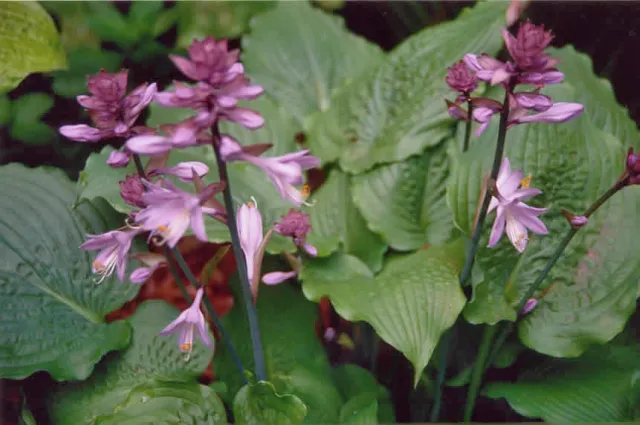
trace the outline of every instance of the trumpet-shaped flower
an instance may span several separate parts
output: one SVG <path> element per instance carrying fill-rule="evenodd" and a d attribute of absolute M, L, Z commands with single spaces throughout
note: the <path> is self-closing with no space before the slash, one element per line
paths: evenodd
<path fill-rule="evenodd" d="M 127 256 L 130 249 L 133 238 L 141 232 L 135 228 L 127 231 L 116 230 L 97 235 L 87 234 L 89 239 L 80 246 L 81 249 L 88 250 L 99 250 L 98 254 L 95 258 L 92 264 L 92 272 L 101 276 L 99 283 L 117 271 L 117 275 L 120 281 L 124 280 L 127 262 Z"/>
<path fill-rule="evenodd" d="M 288 199 L 298 207 L 305 202 L 308 192 L 304 186 L 301 191 L 294 186 L 304 184 L 303 171 L 320 165 L 320 159 L 310 155 L 308 149 L 275 157 L 264 158 L 257 156 L 264 152 L 270 145 L 255 145 L 244 147 L 229 135 L 222 135 L 220 142 L 220 153 L 224 161 L 245 161 L 262 169 L 271 180 L 283 199 Z"/>
<path fill-rule="evenodd" d="M 166 243 L 173 248 L 182 237 L 190 225 L 194 234 L 198 239 L 204 242 L 208 241 L 204 225 L 204 215 L 205 211 L 202 205 L 210 197 L 222 190 L 221 185 L 215 184 L 207 186 L 203 191 L 196 195 L 183 191 L 169 182 L 165 182 L 163 188 L 143 180 L 147 190 L 142 196 L 142 201 L 147 207 L 135 215 L 135 220 L 146 230 L 150 230 L 152 236 L 157 235 L 161 237 L 160 243 Z"/>
<path fill-rule="evenodd" d="M 547 234 L 548 230 L 538 216 L 548 209 L 531 207 L 522 202 L 543 192 L 538 189 L 528 187 L 528 179 L 523 180 L 521 170 L 511 171 L 509 159 L 504 157 L 496 182 L 496 194 L 491 200 L 488 212 L 498 209 L 487 247 L 492 247 L 496 245 L 506 230 L 507 236 L 518 252 L 523 252 L 528 242 L 528 229 L 538 234 Z"/>
<path fill-rule="evenodd" d="M 251 285 L 254 298 L 257 296 L 258 282 L 264 251 L 271 234 L 269 231 L 266 238 L 263 233 L 262 217 L 255 203 L 251 202 L 240 206 L 238 210 L 236 218 L 240 243 L 245 259 L 248 279 Z"/>
<path fill-rule="evenodd" d="M 184 182 L 193 182 L 194 174 L 201 178 L 209 172 L 209 168 L 203 163 L 195 161 L 190 161 L 188 162 L 182 162 L 172 167 L 162 168 L 158 168 L 151 171 L 150 175 L 162 174 L 167 175 L 172 175 L 177 177 Z"/>
<path fill-rule="evenodd" d="M 190 307 L 185 310 L 173 321 L 162 330 L 159 335 L 164 336 L 178 332 L 178 348 L 184 353 L 189 353 L 193 350 L 194 334 L 197 329 L 200 340 L 208 347 L 213 348 L 213 342 L 210 337 L 207 330 L 207 325 L 204 316 L 201 311 L 201 304 L 204 293 L 204 287 L 199 287 L 194 300 Z"/>

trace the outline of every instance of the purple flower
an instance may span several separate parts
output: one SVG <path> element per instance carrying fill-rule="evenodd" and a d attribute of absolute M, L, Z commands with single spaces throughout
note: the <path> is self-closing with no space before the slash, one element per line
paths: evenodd
<path fill-rule="evenodd" d="M 232 81 L 244 72 L 242 65 L 238 63 L 239 54 L 239 50 L 228 51 L 228 40 L 224 40 L 216 41 L 213 37 L 208 37 L 200 41 L 195 39 L 188 48 L 189 59 L 178 56 L 171 55 L 170 57 L 174 64 L 184 75 L 193 80 L 199 81 L 203 81 L 213 86 L 218 86 Z"/>
<path fill-rule="evenodd" d="M 262 281 L 266 284 L 271 285 L 275 285 L 281 283 L 298 275 L 298 271 L 294 270 L 289 272 L 273 272 L 267 273 L 262 277 Z"/>
<path fill-rule="evenodd" d="M 162 330 L 158 335 L 165 336 L 179 331 L 178 340 L 178 346 L 181 352 L 190 353 L 193 347 L 194 331 L 197 330 L 200 340 L 208 347 L 213 348 L 213 343 L 208 333 L 205 319 L 201 311 L 201 303 L 204 292 L 204 287 L 199 287 L 194 300 L 190 307 L 185 310 L 173 321 Z"/>
<path fill-rule="evenodd" d="M 164 255 L 153 253 L 142 253 L 138 254 L 133 254 L 132 257 L 142 262 L 147 267 L 139 267 L 132 272 L 130 276 L 130 281 L 135 284 L 139 284 L 143 283 L 150 278 L 153 273 L 159 268 L 165 264 L 167 264 L 167 260 Z"/>
<path fill-rule="evenodd" d="M 584 216 L 573 216 L 575 217 L 571 218 L 570 223 L 573 227 L 579 228 L 583 226 L 588 222 L 588 218 Z"/>
<path fill-rule="evenodd" d="M 130 139 L 126 142 L 126 148 L 135 153 L 140 154 L 153 156 L 166 154 L 175 148 L 183 148 L 211 142 L 211 138 L 204 133 L 204 128 L 198 122 L 197 116 L 183 121 L 174 125 L 165 125 L 160 127 L 168 136 L 155 135 L 151 134 L 137 136 Z"/>
<path fill-rule="evenodd" d="M 124 167 L 129 163 L 131 157 L 131 153 L 116 151 L 112 151 L 109 156 L 106 162 L 109 165 L 115 168 L 119 168 Z"/>
<path fill-rule="evenodd" d="M 310 221 L 308 215 L 297 210 L 290 209 L 286 215 L 282 216 L 280 221 L 274 225 L 274 230 L 281 235 L 292 238 L 296 246 L 302 247 L 310 256 L 317 256 L 317 249 L 312 245 L 306 242 L 306 235 L 311 229 Z"/>
<path fill-rule="evenodd" d="M 310 155 L 308 149 L 275 157 L 262 158 L 258 156 L 264 152 L 264 147 L 269 145 L 254 145 L 246 147 L 241 146 L 235 139 L 227 135 L 222 135 L 220 142 L 220 150 L 223 161 L 246 161 L 262 169 L 272 181 L 283 199 L 288 199 L 298 207 L 305 202 L 308 192 L 306 184 L 301 191 L 293 185 L 300 185 L 304 183 L 303 171 L 312 168 L 318 167 L 320 163 L 319 159 Z"/>
<path fill-rule="evenodd" d="M 146 205 L 145 209 L 137 213 L 135 219 L 146 230 L 151 231 L 151 236 L 159 235 L 161 239 L 158 244 L 167 243 L 172 249 L 182 237 L 190 225 L 194 234 L 198 239 L 204 242 L 208 240 L 204 225 L 204 215 L 205 211 L 202 206 L 205 201 L 221 190 L 219 185 L 210 185 L 197 195 L 193 195 L 178 188 L 169 182 L 164 182 L 164 188 L 142 180 L 147 189 L 142 196 L 142 202 Z"/>
<path fill-rule="evenodd" d="M 543 25 L 535 25 L 528 21 L 521 24 L 515 37 L 506 30 L 502 29 L 502 33 L 506 48 L 520 71 L 543 71 L 554 67 L 558 61 L 554 59 L 550 59 L 549 55 L 544 53 L 544 51 L 553 39 L 553 35 L 549 32 L 545 30 Z"/>
<path fill-rule="evenodd" d="M 131 176 L 126 176 L 124 181 L 119 181 L 120 189 L 121 187 L 120 193 L 125 203 L 137 207 L 143 208 L 146 206 L 142 200 L 142 196 L 144 192 L 144 186 L 139 176 L 136 174 Z"/>
<path fill-rule="evenodd" d="M 265 249 L 272 232 L 271 230 L 267 233 L 266 238 L 263 233 L 262 217 L 255 203 L 251 202 L 240 206 L 238 210 L 236 218 L 240 243 L 242 249 L 245 257 L 248 279 L 250 283 L 254 299 L 257 297 L 258 287 L 258 280 Z"/>
<path fill-rule="evenodd" d="M 477 78 L 474 73 L 472 73 L 470 69 L 463 60 L 462 60 L 447 69 L 446 82 L 452 90 L 467 94 L 467 95 L 477 88 Z"/>
<path fill-rule="evenodd" d="M 633 147 L 630 147 L 628 151 L 626 162 L 626 171 L 629 176 L 629 184 L 635 185 L 640 183 L 640 156 L 634 153 Z"/>
<path fill-rule="evenodd" d="M 92 268 L 92 272 L 101 276 L 98 284 L 106 278 L 113 274 L 113 270 L 117 270 L 117 275 L 120 281 L 124 281 L 128 252 L 131 247 L 132 240 L 141 231 L 134 229 L 126 231 L 111 231 L 98 235 L 87 234 L 89 239 L 80 246 L 81 249 L 88 250 L 98 250 L 100 251 L 93 261 Z"/>
<path fill-rule="evenodd" d="M 534 298 L 529 298 L 526 302 L 522 310 L 521 315 L 525 315 L 529 313 L 537 306 L 538 302 L 538 300 Z"/>
<path fill-rule="evenodd" d="M 523 252 L 528 242 L 528 229 L 538 234 L 547 234 L 548 230 L 538 216 L 548 209 L 531 207 L 521 202 L 541 193 L 538 189 L 528 187 L 529 179 L 522 180 L 522 172 L 518 170 L 511 172 L 509 160 L 505 157 L 502 162 L 496 182 L 497 193 L 491 200 L 488 211 L 490 212 L 497 208 L 496 218 L 490 235 L 488 247 L 494 247 L 502 236 L 506 229 L 507 236 L 518 252 Z"/>
<path fill-rule="evenodd" d="M 524 112 L 523 109 L 514 108 L 510 113 L 508 124 L 511 125 L 534 122 L 559 123 L 568 121 L 580 115 L 584 109 L 584 105 L 577 103 L 559 102 L 553 104 L 549 107 L 541 112 L 529 115 Z"/>
<path fill-rule="evenodd" d="M 81 95 L 77 97 L 78 103 L 88 110 L 89 115 L 97 128 L 81 125 L 61 126 L 60 133 L 73 140 L 83 142 L 93 142 L 114 137 L 128 137 L 135 133 L 134 125 L 140 114 L 152 101 L 157 90 L 155 83 L 149 85 L 145 83 L 133 90 L 129 95 L 125 97 L 127 82 L 128 71 L 124 70 L 114 74 L 101 71 L 96 75 L 88 77 L 88 89 L 92 96 Z"/>
<path fill-rule="evenodd" d="M 500 84 L 504 84 L 514 75 L 516 70 L 510 62 L 505 63 L 494 58 L 486 54 L 479 55 L 471 54 L 465 54 L 464 61 L 470 69 L 474 71 L 477 79 L 489 82 L 493 85 Z"/>
<path fill-rule="evenodd" d="M 177 176 L 182 182 L 192 182 L 194 178 L 194 173 L 201 178 L 209 172 L 209 168 L 203 163 L 195 161 L 191 161 L 189 162 L 182 162 L 172 167 L 155 169 L 150 172 L 150 175 L 156 175 L 161 174 Z"/>

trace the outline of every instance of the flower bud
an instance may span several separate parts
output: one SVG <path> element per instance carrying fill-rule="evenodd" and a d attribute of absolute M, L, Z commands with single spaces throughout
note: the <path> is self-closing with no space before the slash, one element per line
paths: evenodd
<path fill-rule="evenodd" d="M 477 88 L 477 78 L 475 75 L 462 59 L 453 65 L 454 66 L 448 68 L 446 78 L 446 82 L 452 90 L 468 94 Z"/>

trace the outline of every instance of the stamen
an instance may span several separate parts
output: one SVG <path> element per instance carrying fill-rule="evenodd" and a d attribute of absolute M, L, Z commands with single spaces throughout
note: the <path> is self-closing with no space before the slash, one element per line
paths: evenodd
<path fill-rule="evenodd" d="M 308 184 L 304 184 L 302 187 L 300 193 L 301 191 L 302 196 L 306 198 L 307 197 L 310 195 L 310 187 Z"/>
<path fill-rule="evenodd" d="M 179 348 L 184 352 L 190 352 L 192 349 L 192 343 L 184 343 L 179 346 Z"/>
<path fill-rule="evenodd" d="M 254 202 L 250 201 L 248 202 L 246 203 L 248 204 L 246 204 L 248 208 L 255 208 L 256 206 Z"/>
<path fill-rule="evenodd" d="M 168 227 L 164 225 L 161 225 L 157 227 L 158 232 L 162 233 L 166 233 L 168 231 Z"/>
<path fill-rule="evenodd" d="M 101 274 L 104 272 L 105 268 L 104 264 L 96 260 L 92 263 L 93 268 L 97 274 Z"/>
<path fill-rule="evenodd" d="M 530 173 L 527 177 L 522 179 L 521 182 L 521 188 L 526 189 L 530 188 L 530 184 L 532 177 Z"/>

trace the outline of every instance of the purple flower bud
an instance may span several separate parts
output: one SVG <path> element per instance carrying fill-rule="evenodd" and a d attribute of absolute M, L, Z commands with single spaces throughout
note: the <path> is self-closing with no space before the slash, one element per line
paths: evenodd
<path fill-rule="evenodd" d="M 462 60 L 452 65 L 454 66 L 448 68 L 446 78 L 446 82 L 452 90 L 467 94 L 468 94 L 477 88 L 477 78 L 463 60 Z"/>
<path fill-rule="evenodd" d="M 143 208 L 145 207 L 145 203 L 142 200 L 142 196 L 144 192 L 144 186 L 140 178 L 137 174 L 130 176 L 126 176 L 125 181 L 119 181 L 120 189 L 121 187 L 120 193 L 125 203 L 136 207 Z"/>
<path fill-rule="evenodd" d="M 123 98 L 126 92 L 128 74 L 128 70 L 122 70 L 114 75 L 101 70 L 98 74 L 88 77 L 88 82 L 87 84 L 89 92 L 96 98 L 106 103 L 116 102 Z"/>
<path fill-rule="evenodd" d="M 510 62 L 505 63 L 500 61 L 485 54 L 479 55 L 467 54 L 463 57 L 465 62 L 472 70 L 476 72 L 476 77 L 480 80 L 489 82 L 493 85 L 505 83 L 515 74 L 515 70 Z"/>
<path fill-rule="evenodd" d="M 209 168 L 205 164 L 195 161 L 190 162 L 183 162 L 179 163 L 175 166 L 167 168 L 163 168 L 152 170 L 152 174 L 164 174 L 173 175 L 177 177 L 184 182 L 192 182 L 194 177 L 193 175 L 194 171 L 197 176 L 202 177 L 209 172 Z"/>
<path fill-rule="evenodd" d="M 77 125 L 70 125 L 62 126 L 59 130 L 61 134 L 70 139 L 75 141 L 84 142 L 96 142 L 102 139 L 104 132 L 99 129 L 88 126 L 83 124 Z"/>
<path fill-rule="evenodd" d="M 630 177 L 629 183 L 633 185 L 640 184 L 640 156 L 634 153 L 633 147 L 630 147 L 628 151 L 626 162 L 626 170 Z"/>
<path fill-rule="evenodd" d="M 505 45 L 516 65 L 520 71 L 529 71 L 550 68 L 556 65 L 557 61 L 549 59 L 548 55 L 543 53 L 553 38 L 552 33 L 545 30 L 543 25 L 538 26 L 528 21 L 521 24 L 515 37 L 505 30 L 502 30 Z"/>
<path fill-rule="evenodd" d="M 468 119 L 468 115 L 467 111 L 458 104 L 445 99 L 445 101 L 448 107 L 448 112 L 449 114 L 452 118 L 461 120 L 465 121 Z"/>
<path fill-rule="evenodd" d="M 291 237 L 297 246 L 303 247 L 306 242 L 306 237 L 311 228 L 309 216 L 303 212 L 290 209 L 286 215 L 281 216 L 281 220 L 274 225 L 274 230 L 278 233 L 286 237 Z"/>
<path fill-rule="evenodd" d="M 538 300 L 534 298 L 529 298 L 526 302 L 522 310 L 521 315 L 525 315 L 529 313 L 537 306 L 538 302 Z"/>
<path fill-rule="evenodd" d="M 548 96 L 544 95 L 534 92 L 519 92 L 514 94 L 515 100 L 521 107 L 534 110 L 538 112 L 546 111 L 548 109 L 553 105 L 552 99 Z"/>
<path fill-rule="evenodd" d="M 198 81 L 203 81 L 215 87 L 231 82 L 233 79 L 244 72 L 243 67 L 237 63 L 239 55 L 239 50 L 228 51 L 228 44 L 227 40 L 223 40 L 217 41 L 211 37 L 207 37 L 201 41 L 195 39 L 188 49 L 189 59 L 176 56 L 169 56 L 179 70 L 190 79 Z"/>
<path fill-rule="evenodd" d="M 131 273 L 130 278 L 131 283 L 140 284 L 148 280 L 155 271 L 168 262 L 164 255 L 153 253 L 138 253 L 130 256 L 142 262 L 147 267 L 140 267 L 136 269 Z"/>
<path fill-rule="evenodd" d="M 571 218 L 570 222 L 573 227 L 579 228 L 583 226 L 588 222 L 588 218 L 584 216 L 573 216 L 575 217 Z"/>
<path fill-rule="evenodd" d="M 131 155 L 125 152 L 115 151 L 110 153 L 106 163 L 112 167 L 117 168 L 123 167 L 127 165 L 130 161 Z"/>
<path fill-rule="evenodd" d="M 281 283 L 298 275 L 298 271 L 291 271 L 289 272 L 273 272 L 267 273 L 262 277 L 262 281 L 266 284 L 271 285 L 275 285 Z"/>
<path fill-rule="evenodd" d="M 510 122 L 510 124 L 518 124 L 532 122 L 563 123 L 570 120 L 578 116 L 583 112 L 584 108 L 583 104 L 575 103 L 559 102 L 552 105 L 551 107 L 544 111 L 536 114 L 522 116 Z"/>

